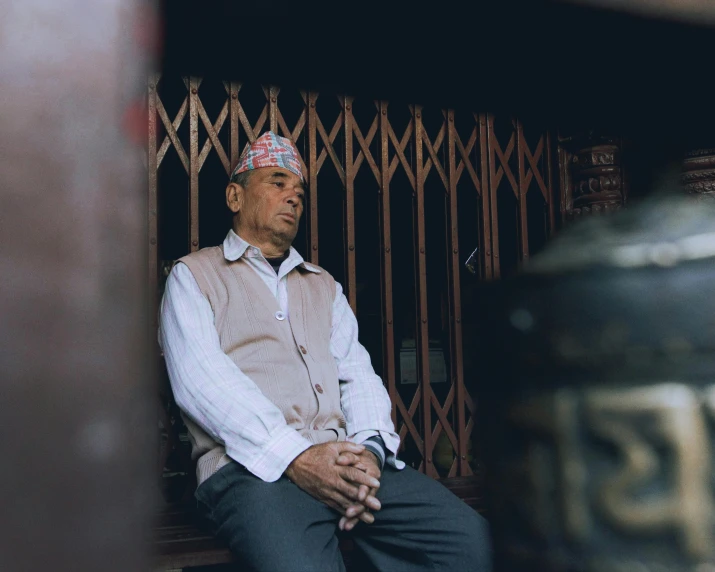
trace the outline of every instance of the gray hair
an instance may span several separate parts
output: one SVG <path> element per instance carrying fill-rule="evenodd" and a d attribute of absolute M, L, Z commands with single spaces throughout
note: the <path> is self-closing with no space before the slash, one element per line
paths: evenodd
<path fill-rule="evenodd" d="M 234 183 L 240 186 L 245 188 L 249 180 L 251 173 L 251 169 L 243 171 L 232 176 L 229 183 Z"/>

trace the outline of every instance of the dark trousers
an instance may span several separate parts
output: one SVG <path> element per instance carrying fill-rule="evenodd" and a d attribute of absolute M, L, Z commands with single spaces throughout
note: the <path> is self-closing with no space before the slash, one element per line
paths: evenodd
<path fill-rule="evenodd" d="M 231 463 L 204 482 L 196 491 L 199 510 L 205 521 L 217 536 L 227 542 L 243 567 L 263 572 L 343 572 L 345 568 L 338 548 L 337 527 L 340 514 L 306 493 L 284 476 L 274 483 L 265 483 L 237 463 Z M 365 556 L 378 570 L 388 572 L 415 571 L 486 572 L 491 570 L 491 552 L 488 527 L 484 519 L 438 482 L 408 467 L 401 471 L 385 466 L 378 495 L 383 508 L 375 513 L 375 522 L 370 525 L 360 522 L 349 534 Z"/>

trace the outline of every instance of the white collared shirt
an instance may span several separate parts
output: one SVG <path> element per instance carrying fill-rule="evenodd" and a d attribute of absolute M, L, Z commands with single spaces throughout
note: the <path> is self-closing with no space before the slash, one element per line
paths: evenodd
<path fill-rule="evenodd" d="M 214 439 L 225 446 L 228 455 L 264 481 L 276 481 L 295 457 L 313 444 L 287 425 L 280 410 L 262 394 L 254 382 L 222 351 L 212 309 L 187 266 L 179 262 L 173 269 L 167 281 L 160 311 L 159 342 L 163 350 L 174 395 L 179 407 Z M 391 407 L 389 396 L 381 380 L 375 373 L 368 353 L 358 340 L 358 324 L 338 282 L 333 306 L 330 350 L 337 364 L 341 394 L 341 407 L 347 423 L 348 440 L 359 444 L 372 436 L 380 434 L 388 450 L 387 462 L 400 470 L 405 465 L 395 457 L 400 441 L 390 417 Z M 306 262 L 292 246 L 289 255 L 281 265 L 277 275 L 259 249 L 247 243 L 231 229 L 223 243 L 225 259 L 233 261 L 243 257 L 258 274 L 277 300 L 282 310 L 290 320 L 286 275 L 299 265 L 312 272 L 321 272 L 319 268 Z"/>

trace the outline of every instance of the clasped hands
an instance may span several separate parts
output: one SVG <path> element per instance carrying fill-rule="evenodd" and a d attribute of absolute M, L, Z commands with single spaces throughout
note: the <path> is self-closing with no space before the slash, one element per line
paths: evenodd
<path fill-rule="evenodd" d="M 374 517 L 370 511 L 380 510 L 381 506 L 376 494 L 380 485 L 379 478 L 381 474 L 376 457 L 362 445 L 358 445 L 350 442 L 334 442 L 311 446 L 293 460 L 286 470 L 285 475 L 299 487 L 343 515 L 339 523 L 340 530 L 352 530 L 359 520 L 369 524 L 374 523 Z"/>

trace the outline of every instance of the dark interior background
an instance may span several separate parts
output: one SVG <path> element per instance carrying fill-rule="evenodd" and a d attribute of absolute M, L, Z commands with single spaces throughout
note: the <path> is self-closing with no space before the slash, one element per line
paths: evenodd
<path fill-rule="evenodd" d="M 628 201 L 633 202 L 651 193 L 667 169 L 680 163 L 684 149 L 715 147 L 713 93 L 709 78 L 715 33 L 705 26 L 647 18 L 545 0 L 418 4 L 396 3 L 374 5 L 370 3 L 284 6 L 213 0 L 163 0 L 165 49 L 162 61 L 162 98 L 171 118 L 186 94 L 180 76 L 202 76 L 201 99 L 209 117 L 216 117 L 226 95 L 220 80 L 242 81 L 241 102 L 252 125 L 266 101 L 260 85 L 280 85 L 280 107 L 288 125 L 294 125 L 301 108 L 300 89 L 320 91 L 321 118 L 338 117 L 341 105 L 331 94 L 355 95 L 354 115 L 358 123 L 375 115 L 372 100 L 390 100 L 391 123 L 409 122 L 408 102 L 424 104 L 424 128 L 430 132 L 430 113 L 446 107 L 493 113 L 497 118 L 519 117 L 531 135 L 550 127 L 566 133 L 594 133 L 623 137 L 629 176 Z M 371 354 L 377 374 L 382 374 L 378 186 L 368 169 L 361 169 L 355 181 L 356 250 L 358 315 L 362 342 Z M 391 182 L 393 266 L 396 353 L 405 340 L 415 340 L 415 315 L 413 196 L 404 172 L 399 168 Z M 176 153 L 168 153 L 160 169 L 159 258 L 172 261 L 187 253 L 188 179 Z M 442 294 L 447 282 L 445 216 L 426 217 L 428 274 L 430 343 L 437 340 L 446 348 Z M 226 174 L 216 154 L 210 153 L 200 173 L 200 245 L 218 245 L 231 224 L 223 199 Z M 319 192 L 319 206 L 319 217 L 320 263 L 345 285 L 343 193 Z M 459 249 L 464 259 L 479 242 L 478 196 L 458 186 L 460 213 Z M 478 277 L 460 273 L 464 322 L 465 378 L 475 377 L 476 364 L 470 361 L 472 312 Z M 528 206 L 530 255 L 537 253 L 547 240 L 544 206 L 532 192 Z M 499 232 L 502 277 L 518 269 L 517 233 Z M 429 176 L 424 190 L 427 213 L 445 212 L 445 197 L 436 176 Z M 498 195 L 499 227 L 514 228 L 516 201 L 510 192 Z M 343 188 L 335 169 L 325 168 L 319 174 L 320 189 Z M 308 242 L 304 221 L 294 246 L 306 257 Z M 442 403 L 449 384 L 433 384 L 435 394 Z M 415 385 L 400 386 L 401 397 L 408 403 Z M 183 121 L 178 134 L 186 148 L 188 122 Z M 409 438 L 401 457 L 410 462 Z M 305 156 L 303 133 L 295 143 Z M 496 121 L 495 132 L 509 127 Z M 339 136 L 334 149 L 341 155 Z M 228 147 L 226 130 L 220 135 Z"/>

